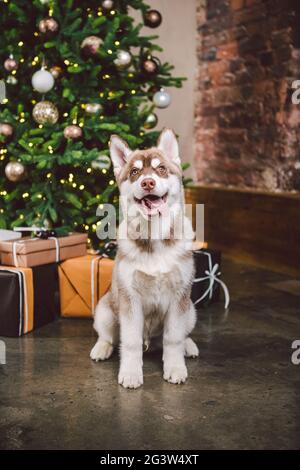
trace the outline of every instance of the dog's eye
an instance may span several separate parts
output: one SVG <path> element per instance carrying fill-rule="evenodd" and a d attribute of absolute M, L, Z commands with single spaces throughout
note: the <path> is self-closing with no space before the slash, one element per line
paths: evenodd
<path fill-rule="evenodd" d="M 140 171 L 136 168 L 133 168 L 130 173 L 131 176 L 134 176 L 138 174 L 139 172 Z"/>
<path fill-rule="evenodd" d="M 167 170 L 165 166 L 164 165 L 160 165 L 158 168 L 159 173 L 162 174 L 166 174 Z"/>

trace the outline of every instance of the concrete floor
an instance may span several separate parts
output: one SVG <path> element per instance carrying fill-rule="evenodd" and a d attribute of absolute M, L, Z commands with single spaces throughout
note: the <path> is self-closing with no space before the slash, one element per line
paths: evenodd
<path fill-rule="evenodd" d="M 95 339 L 90 320 L 60 320 L 20 339 L 7 339 L 7 365 L 0 367 L 0 449 L 179 449 L 300 449 L 300 367 L 291 363 L 291 344 L 294 339 L 300 339 L 300 295 L 279 291 L 273 283 L 286 280 L 286 276 L 227 261 L 223 265 L 224 278 L 230 289 L 232 301 L 228 315 L 224 315 L 222 303 L 200 310 L 198 323 L 194 336 L 200 348 L 200 358 L 188 361 L 189 377 L 187 384 L 177 386 L 166 383 L 162 378 L 161 351 L 157 350 L 146 354 L 144 362 L 144 387 L 135 391 L 126 390 L 117 385 L 118 355 L 104 363 L 93 363 L 89 358 L 89 353 Z"/>

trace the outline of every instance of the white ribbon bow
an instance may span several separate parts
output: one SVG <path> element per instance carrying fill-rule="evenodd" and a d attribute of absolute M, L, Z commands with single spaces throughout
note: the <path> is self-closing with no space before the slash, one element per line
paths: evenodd
<path fill-rule="evenodd" d="M 230 302 L 230 298 L 229 291 L 225 283 L 218 277 L 222 274 L 219 270 L 219 265 L 217 262 L 213 267 L 210 253 L 200 252 L 208 256 L 209 260 L 209 270 L 205 270 L 205 276 L 200 278 L 193 279 L 195 283 L 204 281 L 209 279 L 209 286 L 201 297 L 193 304 L 195 305 L 202 301 L 208 294 L 210 300 L 212 298 L 213 292 L 213 287 L 215 282 L 219 283 L 222 288 L 224 292 L 225 298 L 225 309 L 229 308 L 228 307 Z"/>

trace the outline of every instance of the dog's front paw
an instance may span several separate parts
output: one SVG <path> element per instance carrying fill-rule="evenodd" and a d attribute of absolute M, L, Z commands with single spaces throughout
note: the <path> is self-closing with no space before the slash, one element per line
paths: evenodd
<path fill-rule="evenodd" d="M 187 369 L 185 365 L 177 366 L 179 365 L 175 365 L 169 364 L 171 365 L 164 365 L 164 376 L 163 374 L 164 379 L 171 383 L 176 384 L 184 383 L 187 379 L 188 375 Z"/>
<path fill-rule="evenodd" d="M 139 387 L 143 384 L 143 373 L 141 368 L 138 370 L 133 371 L 132 369 L 121 369 L 118 376 L 118 383 L 124 387 L 124 388 L 128 388 L 135 389 Z"/>
<path fill-rule="evenodd" d="M 99 340 L 98 340 L 95 345 L 92 349 L 90 353 L 90 355 L 91 359 L 97 362 L 101 360 L 103 360 L 108 359 L 111 355 L 113 351 L 113 345 L 105 341 Z"/>

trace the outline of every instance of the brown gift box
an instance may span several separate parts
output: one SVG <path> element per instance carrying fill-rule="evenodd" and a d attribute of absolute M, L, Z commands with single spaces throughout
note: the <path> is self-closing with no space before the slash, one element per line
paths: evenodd
<path fill-rule="evenodd" d="M 113 260 L 101 256 L 89 255 L 85 256 L 66 260 L 59 265 L 59 283 L 60 295 L 61 315 L 64 317 L 92 317 L 98 301 L 108 290 L 111 284 L 112 272 L 114 264 Z"/>
<path fill-rule="evenodd" d="M 73 257 L 84 256 L 87 250 L 86 246 L 87 242 L 87 234 L 79 233 L 71 233 L 67 236 L 61 237 L 52 237 L 45 239 L 25 237 L 21 239 L 5 241 L 0 241 L 1 263 L 7 265 L 21 267 L 31 267 L 58 262 Z"/>
<path fill-rule="evenodd" d="M 57 264 L 42 265 L 31 268 L 25 268 L 6 266 L 0 266 L 0 296 L 1 300 L 0 313 L 0 336 L 17 337 L 27 333 L 48 323 L 55 320 L 57 316 L 56 293 L 58 285 Z"/>

